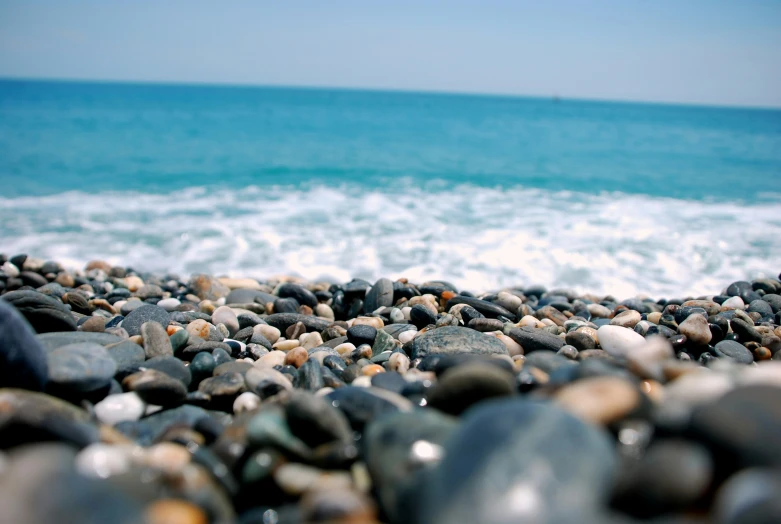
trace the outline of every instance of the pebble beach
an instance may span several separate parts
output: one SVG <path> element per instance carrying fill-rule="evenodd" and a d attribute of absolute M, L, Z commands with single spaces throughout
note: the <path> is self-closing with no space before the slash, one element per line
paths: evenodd
<path fill-rule="evenodd" d="M 442 279 L 416 283 L 405 278 L 314 283 L 291 277 L 260 279 L 204 274 L 155 274 L 94 259 L 77 271 L 27 253 L 0 256 L 0 521 L 19 524 L 48 522 L 181 524 L 392 523 L 767 523 L 781 520 L 781 280 L 774 278 L 729 282 L 703 296 L 632 297 L 592 294 L 528 284 L 487 290 L 463 290 Z"/>

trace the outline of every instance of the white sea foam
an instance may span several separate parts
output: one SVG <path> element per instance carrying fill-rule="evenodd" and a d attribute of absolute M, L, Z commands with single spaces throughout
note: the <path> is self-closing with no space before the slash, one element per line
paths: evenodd
<path fill-rule="evenodd" d="M 591 195 L 518 188 L 508 190 L 466 186 L 426 191 L 407 185 L 391 191 L 353 187 L 331 188 L 322 186 L 299 190 L 277 187 L 224 190 L 193 188 L 168 194 L 122 193 L 87 194 L 75 192 L 39 198 L 0 199 L 0 252 L 11 254 L 22 252 L 80 267 L 89 259 L 100 258 L 147 271 L 187 274 L 197 271 L 263 277 L 289 273 L 311 279 L 344 281 L 355 276 L 370 279 L 405 276 L 414 281 L 446 279 L 465 289 L 481 291 L 534 283 L 626 297 L 642 293 L 656 297 L 716 293 L 733 280 L 776 274 L 781 267 L 781 207 L 777 202 L 746 205 L 693 201 L 620 194 Z"/>

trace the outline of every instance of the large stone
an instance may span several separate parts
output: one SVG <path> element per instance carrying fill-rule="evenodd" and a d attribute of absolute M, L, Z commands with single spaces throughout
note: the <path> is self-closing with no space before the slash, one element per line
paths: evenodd
<path fill-rule="evenodd" d="M 386 278 L 380 278 L 372 287 L 365 296 L 364 303 L 364 311 L 367 313 L 371 313 L 380 308 L 385 307 L 389 307 L 393 305 L 393 282 Z"/>
<path fill-rule="evenodd" d="M 466 304 L 472 307 L 480 313 L 489 318 L 495 318 L 502 316 L 512 320 L 516 317 L 514 314 L 503 307 L 497 304 L 476 298 L 466 296 L 458 295 L 447 301 L 446 310 L 448 311 L 454 306 L 460 304 Z"/>
<path fill-rule="evenodd" d="M 631 329 L 612 325 L 603 325 L 597 331 L 598 340 L 601 348 L 612 356 L 620 358 L 626 357 L 633 348 L 643 345 L 645 340 L 642 336 Z"/>
<path fill-rule="evenodd" d="M 458 419 L 432 410 L 425 409 L 411 412 L 398 412 L 379 418 L 367 427 L 364 437 L 365 460 L 377 491 L 379 502 L 392 523 L 402 521 L 401 512 L 397 508 L 401 504 L 404 491 L 412 482 L 415 475 L 422 470 L 435 466 L 442 458 L 444 444 L 458 426 Z"/>
<path fill-rule="evenodd" d="M 103 388 L 108 386 L 116 371 L 117 367 L 115 362 L 104 347 L 96 344 L 73 344 L 54 349 L 48 356 L 49 379 L 50 387 L 59 391 L 71 393 L 86 393 Z"/>
<path fill-rule="evenodd" d="M 22 315 L 4 301 L 0 301 L 0 385 L 4 387 L 10 387 L 27 389 L 35 391 L 42 391 L 48 379 L 48 371 L 45 351 L 37 339 L 31 327 Z"/>
<path fill-rule="evenodd" d="M 148 322 L 156 322 L 160 324 L 164 327 L 167 327 L 170 321 L 169 313 L 164 309 L 155 305 L 150 304 L 146 304 L 137 308 L 128 314 L 122 322 L 121 327 L 125 329 L 130 336 L 140 335 L 142 325 Z"/>
<path fill-rule="evenodd" d="M 418 336 L 412 341 L 412 358 L 420 358 L 430 355 L 449 355 L 462 353 L 481 354 L 498 354 L 507 355 L 508 351 L 506 346 L 496 338 L 483 334 L 471 329 L 457 326 L 446 326 L 429 331 Z"/>
<path fill-rule="evenodd" d="M 314 308 L 318 303 L 316 296 L 312 292 L 300 285 L 292 283 L 283 283 L 277 290 L 278 296 L 282 298 L 292 298 L 296 300 L 299 305 L 305 305 Z"/>
<path fill-rule="evenodd" d="M 107 333 L 79 332 L 54 332 L 36 335 L 36 338 L 41 344 L 47 352 L 49 352 L 59 347 L 72 344 L 81 343 L 89 343 L 107 346 L 125 341 L 121 337 Z"/>
<path fill-rule="evenodd" d="M 284 333 L 290 325 L 294 325 L 298 322 L 302 322 L 309 333 L 315 331 L 320 332 L 326 329 L 331 322 L 311 315 L 303 315 L 295 313 L 275 313 L 265 318 L 266 323 L 278 329 Z"/>
<path fill-rule="evenodd" d="M 290 430 L 310 447 L 314 448 L 320 445 L 336 441 L 349 443 L 352 439 L 352 430 L 346 417 L 341 411 L 333 406 L 323 398 L 303 391 L 295 391 L 291 396 L 285 408 L 287 422 Z"/>
<path fill-rule="evenodd" d="M 412 411 L 412 403 L 404 397 L 383 389 L 371 387 L 346 386 L 335 390 L 329 393 L 325 398 L 335 407 L 341 410 L 347 417 L 353 429 L 357 431 L 363 431 L 365 425 L 380 416 L 401 411 Z"/>
<path fill-rule="evenodd" d="M 26 319 L 37 333 L 42 333 L 64 331 L 75 331 L 77 326 L 72 314 L 64 304 L 59 300 L 35 291 L 22 290 L 8 292 L 2 296 L 2 300 L 14 306 Z"/>
<path fill-rule="evenodd" d="M 535 351 L 545 350 L 555 352 L 565 345 L 565 341 L 557 336 L 550 333 L 542 329 L 538 329 L 527 326 L 519 328 L 512 328 L 506 331 L 507 336 L 508 336 L 523 347 L 524 353 L 528 354 Z"/>
<path fill-rule="evenodd" d="M 603 505 L 612 487 L 614 464 L 613 445 L 608 435 L 595 427 L 584 423 L 551 404 L 517 400 L 501 400 L 481 404 L 464 414 L 463 424 L 444 445 L 445 456 L 424 486 L 418 510 L 418 522 L 441 524 L 459 522 L 501 523 L 522 522 L 589 522 Z"/>
<path fill-rule="evenodd" d="M 439 379 L 428 395 L 428 406 L 452 415 L 459 415 L 472 405 L 491 398 L 514 395 L 515 391 L 515 378 L 512 373 L 497 366 L 479 362 L 475 362 L 454 367 L 447 370 Z"/>
<path fill-rule="evenodd" d="M 144 323 L 141 327 L 141 335 L 143 338 L 143 346 L 147 360 L 159 356 L 173 356 L 173 348 L 166 330 L 161 324 L 155 321 L 151 321 Z"/>

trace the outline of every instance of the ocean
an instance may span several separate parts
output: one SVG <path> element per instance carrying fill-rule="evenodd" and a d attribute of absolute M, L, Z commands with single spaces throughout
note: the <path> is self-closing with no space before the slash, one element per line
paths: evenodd
<path fill-rule="evenodd" d="M 777 274 L 781 268 L 781 111 L 487 96 L 292 88 L 168 85 L 0 80 L 0 253 L 24 253 L 78 267 L 97 257 L 141 271 L 249 275 L 264 278 L 284 274 L 335 281 L 406 276 L 414 282 L 443 278 L 471 292 L 534 284 L 611 294 L 620 299 L 644 293 L 655 298 L 716 293 L 731 281 Z"/>

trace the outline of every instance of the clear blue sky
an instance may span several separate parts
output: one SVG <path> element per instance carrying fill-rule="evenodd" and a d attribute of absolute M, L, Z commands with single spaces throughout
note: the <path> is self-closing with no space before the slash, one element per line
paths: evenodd
<path fill-rule="evenodd" d="M 224 1 L 0 0 L 0 76 L 16 77 L 323 86 L 492 93 L 631 100 L 781 107 L 781 1 L 553 0 L 405 1 L 338 0 Z"/>

